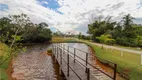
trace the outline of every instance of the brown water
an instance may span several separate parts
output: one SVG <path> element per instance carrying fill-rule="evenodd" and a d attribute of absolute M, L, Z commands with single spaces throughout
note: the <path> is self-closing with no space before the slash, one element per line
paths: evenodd
<path fill-rule="evenodd" d="M 14 59 L 13 64 L 13 70 L 14 72 L 12 73 L 12 77 L 16 78 L 18 80 L 56 80 L 55 70 L 54 72 L 54 70 L 51 56 L 48 56 L 46 53 L 47 48 L 51 47 L 48 45 L 37 45 L 35 46 L 29 46 L 26 52 L 22 52 Z"/>

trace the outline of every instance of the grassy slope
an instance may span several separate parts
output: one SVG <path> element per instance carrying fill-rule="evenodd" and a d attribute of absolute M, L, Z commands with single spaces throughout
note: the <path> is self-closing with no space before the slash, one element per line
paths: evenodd
<path fill-rule="evenodd" d="M 6 62 L 1 65 L 0 66 L 0 80 L 8 80 L 8 77 L 5 71 L 7 68 L 10 60 L 7 60 Z M 7 56 L 7 55 L 9 52 L 8 46 L 2 43 L 0 43 L 0 56 L 5 59 Z"/>
<path fill-rule="evenodd" d="M 140 80 L 142 77 L 142 65 L 140 65 L 140 56 L 139 54 L 135 54 L 127 52 L 124 52 L 124 56 L 122 58 L 121 56 L 121 52 L 118 50 L 113 50 L 113 51 L 112 53 L 110 49 L 100 49 L 102 48 L 95 45 L 88 41 L 82 41 L 94 49 L 95 53 L 96 56 L 109 61 L 117 63 L 117 71 L 124 76 L 128 76 L 130 79 L 131 80 Z"/>

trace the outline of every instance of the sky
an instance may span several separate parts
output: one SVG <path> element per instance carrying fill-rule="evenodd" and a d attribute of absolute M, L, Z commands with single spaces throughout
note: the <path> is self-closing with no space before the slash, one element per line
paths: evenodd
<path fill-rule="evenodd" d="M 9 14 L 13 15 L 14 14 L 19 14 L 23 13 L 28 15 L 30 17 L 31 21 L 35 23 L 46 22 L 49 26 L 50 29 L 54 32 L 58 30 L 59 30 L 64 33 L 66 33 L 70 32 L 73 34 L 78 34 L 80 31 L 82 34 L 86 34 L 87 30 L 88 24 L 93 22 L 96 18 L 96 17 L 100 16 L 103 18 L 107 17 L 108 16 L 112 16 L 112 21 L 120 21 L 124 15 L 130 14 L 135 18 L 134 22 L 138 24 L 142 24 L 142 0 L 0 0 L 0 18 L 8 16 Z"/>

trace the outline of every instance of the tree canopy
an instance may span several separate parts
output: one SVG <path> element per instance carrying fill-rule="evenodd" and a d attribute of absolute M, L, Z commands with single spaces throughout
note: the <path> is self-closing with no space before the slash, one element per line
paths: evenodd
<path fill-rule="evenodd" d="M 90 34 L 92 38 L 92 40 L 98 42 L 103 42 L 100 39 L 101 37 L 106 35 L 107 34 L 108 34 L 112 36 L 112 40 L 113 38 L 116 42 L 118 44 L 126 46 L 138 46 L 142 47 L 140 43 L 141 43 L 141 38 L 140 38 L 142 35 L 142 25 L 134 24 L 133 19 L 136 19 L 134 18 L 129 14 L 127 15 L 125 15 L 120 22 L 113 22 L 109 20 L 112 19 L 107 17 L 105 20 L 95 20 L 93 23 L 89 24 L 88 25 L 88 34 Z"/>

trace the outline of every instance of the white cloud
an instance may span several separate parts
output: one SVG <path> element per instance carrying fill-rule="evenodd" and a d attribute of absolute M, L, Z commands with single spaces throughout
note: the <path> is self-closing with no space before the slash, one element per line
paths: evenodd
<path fill-rule="evenodd" d="M 61 7 L 57 9 L 59 11 L 63 13 L 64 14 L 61 14 L 49 8 L 46 8 L 42 6 L 35 0 L 0 0 L 0 3 L 6 4 L 9 6 L 9 10 L 4 11 L 0 11 L 1 18 L 2 16 L 6 16 L 9 14 L 19 14 L 24 13 L 28 15 L 35 23 L 43 21 L 48 23 L 50 25 L 48 26 L 54 27 L 64 32 L 72 31 L 74 33 L 82 31 L 83 32 L 87 31 L 87 25 L 89 22 L 90 19 L 91 21 L 92 16 L 95 17 L 100 16 L 98 15 L 103 15 L 104 17 L 109 16 L 107 15 L 113 16 L 113 20 L 117 20 L 121 19 L 123 15 L 125 15 L 129 13 L 131 13 L 131 15 L 137 18 L 142 18 L 142 9 L 141 5 L 140 0 L 72 0 L 58 0 L 58 2 Z M 44 1 L 42 1 L 42 3 L 49 4 L 48 2 Z"/>

